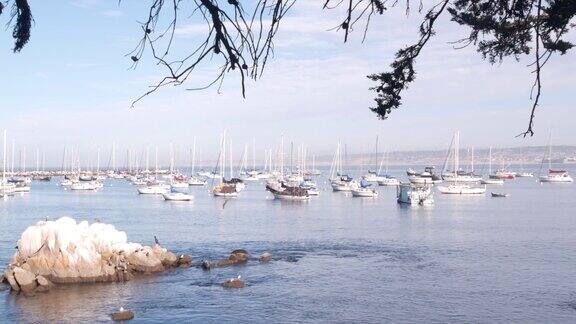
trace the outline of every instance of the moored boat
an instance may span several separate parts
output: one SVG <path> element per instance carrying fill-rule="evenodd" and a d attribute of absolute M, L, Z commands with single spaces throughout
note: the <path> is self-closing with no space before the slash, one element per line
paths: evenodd
<path fill-rule="evenodd" d="M 165 201 L 190 201 L 195 198 L 194 197 L 193 195 L 180 192 L 172 192 L 168 193 L 163 193 L 162 195 Z"/>
<path fill-rule="evenodd" d="M 430 185 L 418 185 L 410 183 L 401 183 L 397 188 L 397 202 L 402 204 L 417 205 L 430 205 L 434 204 L 433 192 Z"/>

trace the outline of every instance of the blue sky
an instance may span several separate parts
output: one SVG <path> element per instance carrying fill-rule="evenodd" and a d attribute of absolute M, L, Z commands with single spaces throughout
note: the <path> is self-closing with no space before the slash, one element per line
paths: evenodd
<path fill-rule="evenodd" d="M 328 30 L 338 24 L 341 12 L 324 12 L 321 1 L 300 0 L 282 25 L 276 43 L 276 53 L 262 79 L 248 84 L 247 99 L 242 99 L 237 80 L 228 77 L 220 95 L 215 88 L 200 92 L 184 90 L 197 84 L 166 88 L 143 100 L 132 110 L 129 103 L 162 76 L 162 70 L 148 57 L 134 70 L 130 70 L 130 59 L 124 56 L 136 45 L 139 34 L 139 23 L 148 14 L 142 1 L 81 0 L 51 1 L 30 0 L 35 22 L 30 43 L 18 55 L 11 52 L 13 44 L 9 29 L 0 33 L 0 115 L 0 128 L 6 128 L 19 149 L 26 147 L 30 159 L 38 147 L 45 152 L 49 164 L 59 165 L 64 145 L 77 146 L 86 160 L 94 157 L 98 145 L 106 157 L 112 141 L 116 141 L 119 155 L 128 147 L 138 151 L 147 145 L 160 147 L 163 160 L 167 159 L 168 143 L 173 142 L 183 153 L 191 144 L 193 135 L 197 137 L 199 149 L 206 158 L 215 154 L 220 132 L 228 130 L 238 157 L 244 145 L 256 138 L 256 146 L 262 150 L 278 143 L 282 133 L 288 142 L 305 143 L 315 154 L 328 154 L 334 150 L 338 138 L 347 143 L 351 151 L 365 151 L 373 145 L 374 137 L 379 134 L 382 145 L 392 150 L 445 149 L 454 130 L 460 129 L 462 146 L 514 146 L 547 144 L 548 128 L 553 128 L 555 144 L 575 145 L 576 131 L 571 110 L 575 99 L 576 63 L 572 55 L 552 58 L 543 75 L 544 91 L 536 122 L 537 136 L 528 140 L 513 137 L 526 127 L 530 106 L 529 95 L 532 78 L 526 60 L 516 63 L 509 59 L 502 65 L 489 66 L 473 49 L 454 51 L 448 42 L 464 36 L 465 31 L 443 20 L 438 27 L 438 34 L 417 62 L 418 79 L 404 95 L 404 105 L 383 122 L 368 110 L 374 94 L 367 89 L 373 84 L 364 76 L 387 69 L 396 49 L 415 40 L 419 15 L 415 12 L 407 19 L 400 9 L 374 19 L 366 41 L 361 44 L 361 32 L 357 31 L 345 45 L 342 34 Z M 177 30 L 175 53 L 184 53 L 202 29 L 195 18 L 183 21 Z M 204 79 L 213 75 L 215 66 L 206 63 L 193 78 Z M 9 17 L 5 14 L 0 17 L 0 23 L 4 25 Z"/>

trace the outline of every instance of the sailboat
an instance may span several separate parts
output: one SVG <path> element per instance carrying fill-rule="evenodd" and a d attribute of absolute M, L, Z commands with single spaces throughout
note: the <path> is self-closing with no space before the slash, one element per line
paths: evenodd
<path fill-rule="evenodd" d="M 3 137 L 3 163 L 2 178 L 0 182 L 0 197 L 3 197 L 11 195 L 14 193 L 15 185 L 11 183 L 8 182 L 6 178 L 6 156 L 7 152 L 6 143 L 7 132 L 8 131 L 4 130 Z"/>
<path fill-rule="evenodd" d="M 367 182 L 366 183 L 362 182 L 361 181 L 360 186 L 358 186 L 350 189 L 353 197 L 359 197 L 374 198 L 378 197 L 378 193 L 375 189 L 371 188 L 371 184 Z"/>
<path fill-rule="evenodd" d="M 504 184 L 504 180 L 499 178 L 493 178 L 491 177 L 492 171 L 492 147 L 490 147 L 489 150 L 489 163 L 488 178 L 484 179 L 481 180 L 481 183 L 484 184 L 489 184 L 500 185 Z"/>
<path fill-rule="evenodd" d="M 191 186 L 203 186 L 206 184 L 206 180 L 195 175 L 196 154 L 196 137 L 194 137 L 193 142 L 192 156 L 191 159 L 192 161 L 190 177 L 189 176 L 188 184 Z"/>
<path fill-rule="evenodd" d="M 454 144 L 454 162 L 455 160 L 454 169 L 450 172 L 442 172 L 442 179 L 445 181 L 455 183 L 468 183 L 479 182 L 482 178 L 477 176 L 473 173 L 473 161 L 474 157 L 473 152 L 471 158 L 471 172 L 467 172 L 460 170 L 460 164 L 459 157 L 460 159 L 459 144 L 459 131 L 456 131 L 453 138 L 452 144 Z M 446 170 L 446 162 L 443 170 Z M 448 162 L 448 159 L 445 161 Z"/>
<path fill-rule="evenodd" d="M 341 146 L 339 141 L 334 156 L 331 168 L 330 177 L 331 186 L 334 191 L 351 191 L 353 187 L 357 187 L 357 183 L 349 176 L 342 173 L 342 169 Z"/>
<path fill-rule="evenodd" d="M 225 159 L 226 147 L 225 132 L 221 138 L 221 144 L 219 158 L 217 163 L 220 164 L 220 183 L 214 187 L 213 186 L 212 192 L 214 196 L 221 197 L 227 197 L 231 198 L 233 197 L 237 197 L 238 191 L 235 183 L 230 183 L 225 181 L 224 175 L 225 171 Z M 230 175 L 232 178 L 232 169 Z M 232 159 L 229 163 L 232 164 Z"/>
<path fill-rule="evenodd" d="M 380 175 L 380 171 L 382 166 L 382 162 L 378 168 L 378 171 L 375 171 L 368 169 L 367 173 L 362 176 L 363 179 L 367 182 L 378 182 L 384 180 L 385 177 L 384 177 Z M 378 135 L 376 138 L 375 150 L 374 159 L 375 165 L 375 169 L 373 170 L 376 170 L 378 155 Z"/>
<path fill-rule="evenodd" d="M 442 186 L 438 186 L 439 191 L 444 194 L 484 194 L 486 191 L 486 186 L 484 185 L 483 187 L 471 186 L 464 183 L 474 182 L 470 179 L 474 177 L 473 176 L 461 174 L 459 171 L 459 131 L 455 131 L 452 142 L 454 150 L 453 151 L 454 157 L 453 174 L 446 176 L 443 175 L 444 180 L 451 182 Z"/>
<path fill-rule="evenodd" d="M 377 182 L 379 186 L 397 186 L 401 183 L 398 179 L 393 176 L 389 175 L 388 151 L 386 150 L 384 154 L 378 170 L 378 174 L 379 178 Z M 385 174 L 381 176 L 381 169 L 385 162 Z"/>
<path fill-rule="evenodd" d="M 516 175 L 516 177 L 520 178 L 525 177 L 532 177 L 534 176 L 533 173 L 524 171 L 523 163 L 521 159 L 520 164 L 520 173 L 519 171 Z"/>
<path fill-rule="evenodd" d="M 573 178 L 570 176 L 566 170 L 552 169 L 551 161 L 552 161 L 551 135 L 551 131 L 550 133 L 548 147 L 548 175 L 539 177 L 540 182 L 557 183 L 569 183 L 573 182 Z"/>

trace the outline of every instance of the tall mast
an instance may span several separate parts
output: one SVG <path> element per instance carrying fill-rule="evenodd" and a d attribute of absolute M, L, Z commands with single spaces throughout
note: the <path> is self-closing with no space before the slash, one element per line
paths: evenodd
<path fill-rule="evenodd" d="M 39 172 L 39 148 L 37 148 L 36 153 L 36 172 Z"/>
<path fill-rule="evenodd" d="M 378 167 L 378 142 L 379 138 L 377 134 L 376 138 L 375 151 L 375 158 L 374 163 L 375 161 L 375 167 Z"/>
<path fill-rule="evenodd" d="M 156 146 L 155 149 L 155 174 L 159 173 L 158 172 L 158 146 Z"/>
<path fill-rule="evenodd" d="M 492 148 L 490 145 L 489 150 L 489 175 L 492 174 Z"/>
<path fill-rule="evenodd" d="M 23 171 L 26 172 L 26 147 L 24 147 L 23 150 Z"/>
<path fill-rule="evenodd" d="M 191 173 L 193 176 L 195 172 L 195 168 L 196 150 L 196 137 L 194 137 L 193 140 L 192 158 L 192 168 Z"/>
<path fill-rule="evenodd" d="M 68 147 L 64 146 L 63 158 L 62 163 L 62 171 L 65 172 L 66 172 L 66 168 L 67 154 L 67 148 Z"/>
<path fill-rule="evenodd" d="M 112 171 L 116 171 L 116 165 L 115 148 L 115 141 L 113 141 L 112 146 L 111 159 L 111 163 Z"/>
<path fill-rule="evenodd" d="M 12 175 L 14 174 L 14 170 L 15 152 L 15 141 L 13 138 L 12 143 L 11 160 L 11 173 Z"/>
<path fill-rule="evenodd" d="M 5 130 L 4 129 L 3 136 L 3 164 L 2 179 L 2 183 L 6 183 L 6 162 L 7 146 L 6 139 L 7 135 L 7 131 Z"/>
<path fill-rule="evenodd" d="M 253 138 L 253 145 L 252 149 L 253 153 L 252 151 L 253 159 L 253 166 L 252 170 L 255 171 L 256 169 L 256 151 L 255 142 L 255 138 Z"/>
<path fill-rule="evenodd" d="M 174 170 L 174 149 L 173 144 L 174 143 L 170 142 L 170 174 L 172 174 Z"/>
<path fill-rule="evenodd" d="M 149 145 L 147 145 L 146 148 L 146 152 L 145 165 L 145 169 L 147 173 L 149 170 Z"/>
<path fill-rule="evenodd" d="M 456 178 L 458 176 L 459 162 L 459 131 L 456 131 L 454 137 L 455 137 L 454 140 L 455 145 L 454 150 L 454 174 Z"/>
<path fill-rule="evenodd" d="M 97 150 L 97 162 L 96 171 L 97 175 L 99 175 L 100 167 L 100 148 L 98 145 Z"/>
<path fill-rule="evenodd" d="M 549 169 L 550 170 L 552 169 L 551 162 L 551 158 L 552 154 L 551 156 L 552 151 L 551 146 L 551 140 L 552 132 L 550 129 L 549 135 L 549 139 L 548 143 L 549 153 L 548 161 Z"/>
<path fill-rule="evenodd" d="M 281 139 L 280 156 L 280 170 L 281 176 L 283 179 L 284 171 L 284 137 L 282 133 Z"/>
<path fill-rule="evenodd" d="M 229 163 L 230 163 L 229 167 L 230 175 L 230 179 L 234 178 L 233 177 L 233 165 L 232 148 L 232 142 L 230 139 L 228 146 L 229 144 Z"/>
<path fill-rule="evenodd" d="M 471 151 L 471 173 L 475 172 L 474 171 L 474 146 L 472 146 Z"/>

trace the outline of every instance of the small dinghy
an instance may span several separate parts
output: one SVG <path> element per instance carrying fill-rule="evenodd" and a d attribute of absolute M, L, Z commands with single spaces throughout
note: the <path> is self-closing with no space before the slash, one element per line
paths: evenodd
<path fill-rule="evenodd" d="M 163 198 L 167 201 L 191 201 L 194 197 L 193 195 L 180 192 L 171 192 L 169 193 L 165 193 L 163 194 Z"/>
<path fill-rule="evenodd" d="M 503 198 L 508 197 L 508 194 L 506 193 L 497 193 L 493 192 L 491 193 L 492 197 Z"/>

